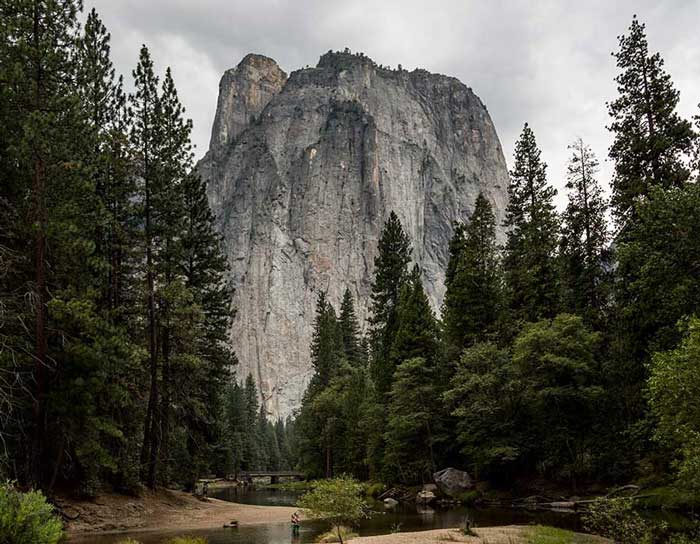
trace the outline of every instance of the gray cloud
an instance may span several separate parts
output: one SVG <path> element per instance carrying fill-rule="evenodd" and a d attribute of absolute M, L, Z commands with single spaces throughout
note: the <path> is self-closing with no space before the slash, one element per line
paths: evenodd
<path fill-rule="evenodd" d="M 272 56 L 286 72 L 316 63 L 322 52 L 346 48 L 366 53 L 378 63 L 410 69 L 417 67 L 454 76 L 473 88 L 489 108 L 510 165 L 515 142 L 525 120 L 533 127 L 549 167 L 549 180 L 559 188 L 563 187 L 568 144 L 578 135 L 588 142 L 603 160 L 611 139 L 605 128 L 608 119 L 605 103 L 615 96 L 615 64 L 610 52 L 616 49 L 618 35 L 626 31 L 634 12 L 646 23 L 651 50 L 660 51 L 681 95 L 680 112 L 688 118 L 696 113 L 700 95 L 700 43 L 697 38 L 700 4 L 697 0 L 660 2 L 649 0 L 566 2 L 542 1 L 388 0 L 300 0 L 96 0 L 92 1 L 111 33 L 113 56 L 117 69 L 129 79 L 142 42 L 149 46 L 159 71 L 171 66 L 182 99 L 195 126 L 193 137 L 199 157 L 207 150 L 220 78 L 225 69 L 235 66 L 248 51 Z M 608 182 L 612 166 L 602 160 L 601 182 Z M 559 204 L 566 202 L 560 189 Z"/>

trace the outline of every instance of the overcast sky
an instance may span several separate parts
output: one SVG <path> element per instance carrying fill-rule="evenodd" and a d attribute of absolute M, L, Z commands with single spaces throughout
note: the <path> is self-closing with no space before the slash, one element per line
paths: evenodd
<path fill-rule="evenodd" d="M 314 66 L 323 52 L 349 47 L 353 52 L 364 52 L 377 63 L 411 70 L 416 67 L 457 77 L 475 91 L 489 109 L 511 167 L 513 147 L 525 121 L 532 126 L 549 167 L 549 180 L 560 189 L 559 205 L 564 203 L 563 187 L 568 145 L 578 135 L 591 145 L 602 161 L 601 181 L 607 184 L 612 168 L 604 160 L 611 138 L 605 127 L 608 122 L 605 102 L 615 97 L 615 65 L 610 53 L 617 48 L 617 36 L 625 32 L 635 12 L 646 25 L 651 51 L 660 51 L 681 95 L 680 113 L 688 118 L 696 114 L 700 95 L 700 0 L 652 1 L 642 0 L 573 1 L 420 0 L 106 0 L 85 0 L 86 10 L 95 5 L 112 35 L 112 53 L 116 68 L 129 79 L 142 43 L 148 44 L 159 72 L 171 65 L 180 96 L 194 124 L 193 136 L 198 158 L 207 151 L 221 74 L 251 52 L 271 56 L 287 73 L 308 65 Z"/>

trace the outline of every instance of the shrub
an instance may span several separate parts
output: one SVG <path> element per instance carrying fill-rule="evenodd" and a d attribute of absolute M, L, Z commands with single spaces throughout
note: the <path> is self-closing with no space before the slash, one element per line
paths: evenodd
<path fill-rule="evenodd" d="M 199 538 L 183 536 L 184 537 L 176 537 L 168 541 L 167 540 L 167 544 L 207 544 L 207 540 L 204 538 Z"/>
<path fill-rule="evenodd" d="M 325 544 L 328 543 L 333 543 L 346 542 L 358 536 L 357 534 L 353 532 L 351 528 L 345 526 L 341 526 L 337 529 L 332 529 L 323 534 L 318 537 L 317 542 Z M 339 538 L 338 531 L 339 531 L 341 536 Z"/>
<path fill-rule="evenodd" d="M 346 476 L 314 482 L 313 489 L 302 496 L 298 502 L 298 506 L 304 510 L 311 519 L 323 519 L 332 526 L 338 537 L 338 541 L 343 543 L 342 527 L 356 522 L 365 517 L 366 505 L 360 496 L 363 487 L 353 478 Z"/>
<path fill-rule="evenodd" d="M 57 544 L 63 536 L 62 521 L 55 515 L 53 506 L 47 503 L 45 498 L 41 492 L 35 491 L 24 493 L 17 491 L 11 483 L 0 484 L 0 532 L 3 544 Z"/>
<path fill-rule="evenodd" d="M 619 499 L 600 499 L 590 505 L 589 509 L 583 516 L 584 527 L 588 531 L 613 540 L 621 544 L 650 544 L 652 540 L 652 529 L 645 521 L 633 508 L 632 500 L 621 498 Z"/>

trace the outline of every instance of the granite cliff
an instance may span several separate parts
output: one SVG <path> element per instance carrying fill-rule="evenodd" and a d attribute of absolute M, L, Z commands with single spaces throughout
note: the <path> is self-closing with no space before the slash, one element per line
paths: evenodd
<path fill-rule="evenodd" d="M 336 309 L 347 286 L 356 298 L 359 319 L 366 318 L 377 241 L 384 222 L 391 210 L 396 212 L 413 241 L 413 258 L 422 268 L 425 288 L 436 311 L 444 295 L 444 275 L 453 220 L 467 221 L 480 190 L 491 201 L 500 225 L 507 202 L 508 174 L 501 146 L 487 110 L 472 90 L 454 78 L 421 71 L 390 70 L 379 66 L 366 56 L 331 52 L 321 56 L 318 66 L 295 71 L 288 77 L 271 58 L 248 54 L 236 68 L 227 71 L 222 78 L 209 151 L 197 167 L 208 184 L 209 199 L 224 237 L 231 268 L 237 311 L 231 337 L 240 362 L 239 376 L 251 372 L 259 384 L 261 395 L 270 416 L 285 416 L 298 406 L 311 374 L 309 351 L 317 293 L 325 289 Z"/>

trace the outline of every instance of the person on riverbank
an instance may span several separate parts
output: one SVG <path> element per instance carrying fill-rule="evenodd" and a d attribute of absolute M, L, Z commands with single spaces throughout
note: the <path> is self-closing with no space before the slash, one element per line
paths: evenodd
<path fill-rule="evenodd" d="M 292 534 L 295 536 L 298 536 L 300 532 L 300 520 L 298 512 L 294 512 L 291 517 Z"/>

